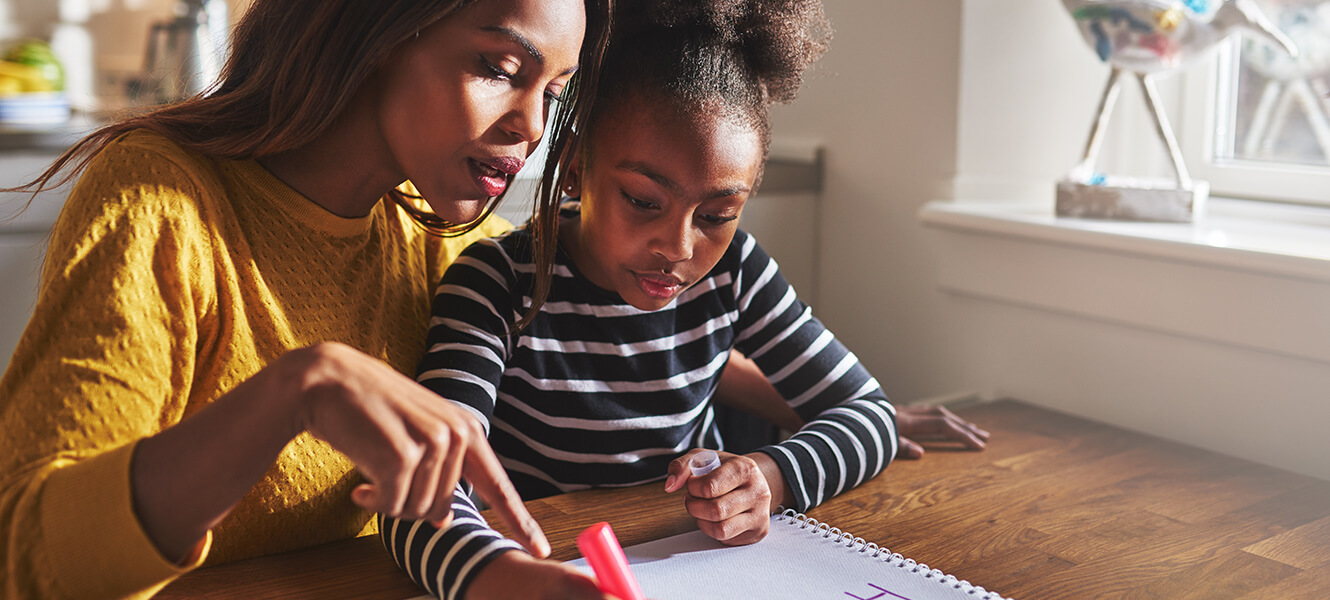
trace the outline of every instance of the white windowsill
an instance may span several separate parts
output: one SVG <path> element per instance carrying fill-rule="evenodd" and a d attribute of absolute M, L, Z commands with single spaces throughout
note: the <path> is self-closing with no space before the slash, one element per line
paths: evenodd
<path fill-rule="evenodd" d="M 1050 210 L 990 203 L 932 202 L 919 211 L 922 222 L 936 232 L 937 282 L 946 293 L 1115 323 L 1148 330 L 1330 364 L 1330 216 L 1330 209 L 1272 206 L 1255 202 L 1212 199 L 1206 216 L 1194 224 L 1136 223 L 1055 218 Z"/>
<path fill-rule="evenodd" d="M 920 211 L 921 221 L 933 227 L 1020 238 L 1206 265 L 1330 283 L 1330 209 L 1284 205 L 1211 197 L 1205 215 L 1193 224 L 1148 223 L 1059 218 L 1046 209 L 981 202 L 931 202 Z"/>

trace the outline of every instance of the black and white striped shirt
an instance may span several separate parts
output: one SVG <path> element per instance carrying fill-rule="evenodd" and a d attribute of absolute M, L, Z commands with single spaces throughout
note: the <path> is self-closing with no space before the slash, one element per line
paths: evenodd
<path fill-rule="evenodd" d="M 586 280 L 562 251 L 557 256 L 549 298 L 528 328 L 513 336 L 509 326 L 527 309 L 534 270 L 529 233 L 520 228 L 503 237 L 474 243 L 448 270 L 435 296 L 428 351 L 417 374 L 420 383 L 473 412 L 485 424 L 492 446 L 525 500 L 591 487 L 626 486 L 664 479 L 669 461 L 693 447 L 725 449 L 714 422 L 711 399 L 732 347 L 753 359 L 807 425 L 788 440 L 759 449 L 776 460 L 801 512 L 878 474 L 894 457 L 898 443 L 893 410 L 876 381 L 795 295 L 773 261 L 750 236 L 740 230 L 714 270 L 663 309 L 643 312 Z M 432 594 L 451 600 L 459 595 L 482 565 L 502 551 L 519 547 L 487 527 L 465 493 L 455 493 L 453 525 L 440 533 L 427 523 L 384 519 L 379 525 L 386 546 L 408 574 Z"/>

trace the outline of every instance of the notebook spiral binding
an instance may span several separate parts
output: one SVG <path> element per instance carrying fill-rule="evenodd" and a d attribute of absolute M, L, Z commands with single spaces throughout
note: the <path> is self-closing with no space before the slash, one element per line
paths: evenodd
<path fill-rule="evenodd" d="M 991 592 L 962 580 L 897 553 L 879 545 L 807 516 L 792 509 L 782 509 L 776 517 L 777 522 L 787 523 L 827 539 L 835 538 L 836 543 L 853 549 L 869 558 L 878 560 L 896 567 L 904 569 L 940 584 L 952 587 L 974 597 L 979 600 L 1007 600 L 995 592 Z"/>

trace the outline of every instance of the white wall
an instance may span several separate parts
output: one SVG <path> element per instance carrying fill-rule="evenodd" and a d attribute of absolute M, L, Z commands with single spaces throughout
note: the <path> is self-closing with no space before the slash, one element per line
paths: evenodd
<path fill-rule="evenodd" d="M 967 392 L 1011 396 L 1077 414 L 1329 479 L 1330 454 L 1316 429 L 1330 414 L 1330 367 L 1322 362 L 1171 334 L 1075 314 L 939 290 L 938 267 L 953 233 L 926 230 L 915 215 L 923 202 L 954 197 L 969 201 L 1014 201 L 1051 208 L 1054 182 L 1079 159 L 1106 73 L 1080 39 L 1059 1 L 963 0 L 825 0 L 838 34 L 822 68 L 828 75 L 810 80 L 797 103 L 776 113 L 776 133 L 823 138 L 827 147 L 828 176 L 822 204 L 818 315 L 866 362 L 892 398 L 902 401 Z M 1158 144 L 1148 130 L 1114 127 L 1105 150 L 1105 165 L 1141 172 L 1165 172 Z M 1150 284 L 1109 258 L 1084 264 L 1107 294 L 1123 294 Z M 1143 105 L 1137 90 L 1129 85 L 1120 98 L 1115 125 L 1139 118 Z M 1187 273 L 1205 278 L 1203 287 L 1224 289 L 1224 274 Z M 1206 311 L 1205 298 L 1187 295 L 1177 300 Z M 1066 250 L 1047 244 L 1041 252 L 1058 253 Z"/>
<path fill-rule="evenodd" d="M 891 398 L 915 398 L 946 389 L 946 350 L 938 341 L 938 323 L 946 319 L 937 309 L 931 277 L 931 260 L 915 212 L 951 179 L 955 168 L 961 5 L 955 0 L 826 0 L 826 9 L 836 31 L 830 53 L 820 62 L 794 104 L 774 111 L 773 124 L 775 135 L 823 139 L 827 166 L 817 225 L 820 244 L 816 313 L 878 376 Z"/>

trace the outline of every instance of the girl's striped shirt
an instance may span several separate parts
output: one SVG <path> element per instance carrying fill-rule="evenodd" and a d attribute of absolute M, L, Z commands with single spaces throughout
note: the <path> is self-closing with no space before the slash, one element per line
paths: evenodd
<path fill-rule="evenodd" d="M 895 412 L 876 382 L 853 355 L 811 313 L 754 238 L 739 230 L 716 268 L 663 309 L 643 312 L 588 281 L 560 250 L 548 300 L 526 330 L 513 334 L 510 326 L 529 308 L 534 269 L 529 232 L 519 228 L 505 236 L 474 243 L 449 267 L 435 295 L 427 353 L 417 373 L 419 382 L 472 412 L 485 426 L 492 446 L 523 499 L 530 499 L 592 487 L 628 486 L 664 479 L 669 461 L 694 447 L 725 449 L 713 418 L 711 399 L 732 347 L 753 359 L 807 425 L 786 441 L 759 449 L 775 460 L 796 497 L 796 509 L 802 512 L 878 474 L 896 454 Z M 384 518 L 379 531 L 395 559 L 418 584 L 444 599 L 459 597 L 481 566 L 501 552 L 519 547 L 488 528 L 465 492 L 459 490 L 454 500 L 456 518 L 448 530 L 438 531 L 428 524 Z"/>

